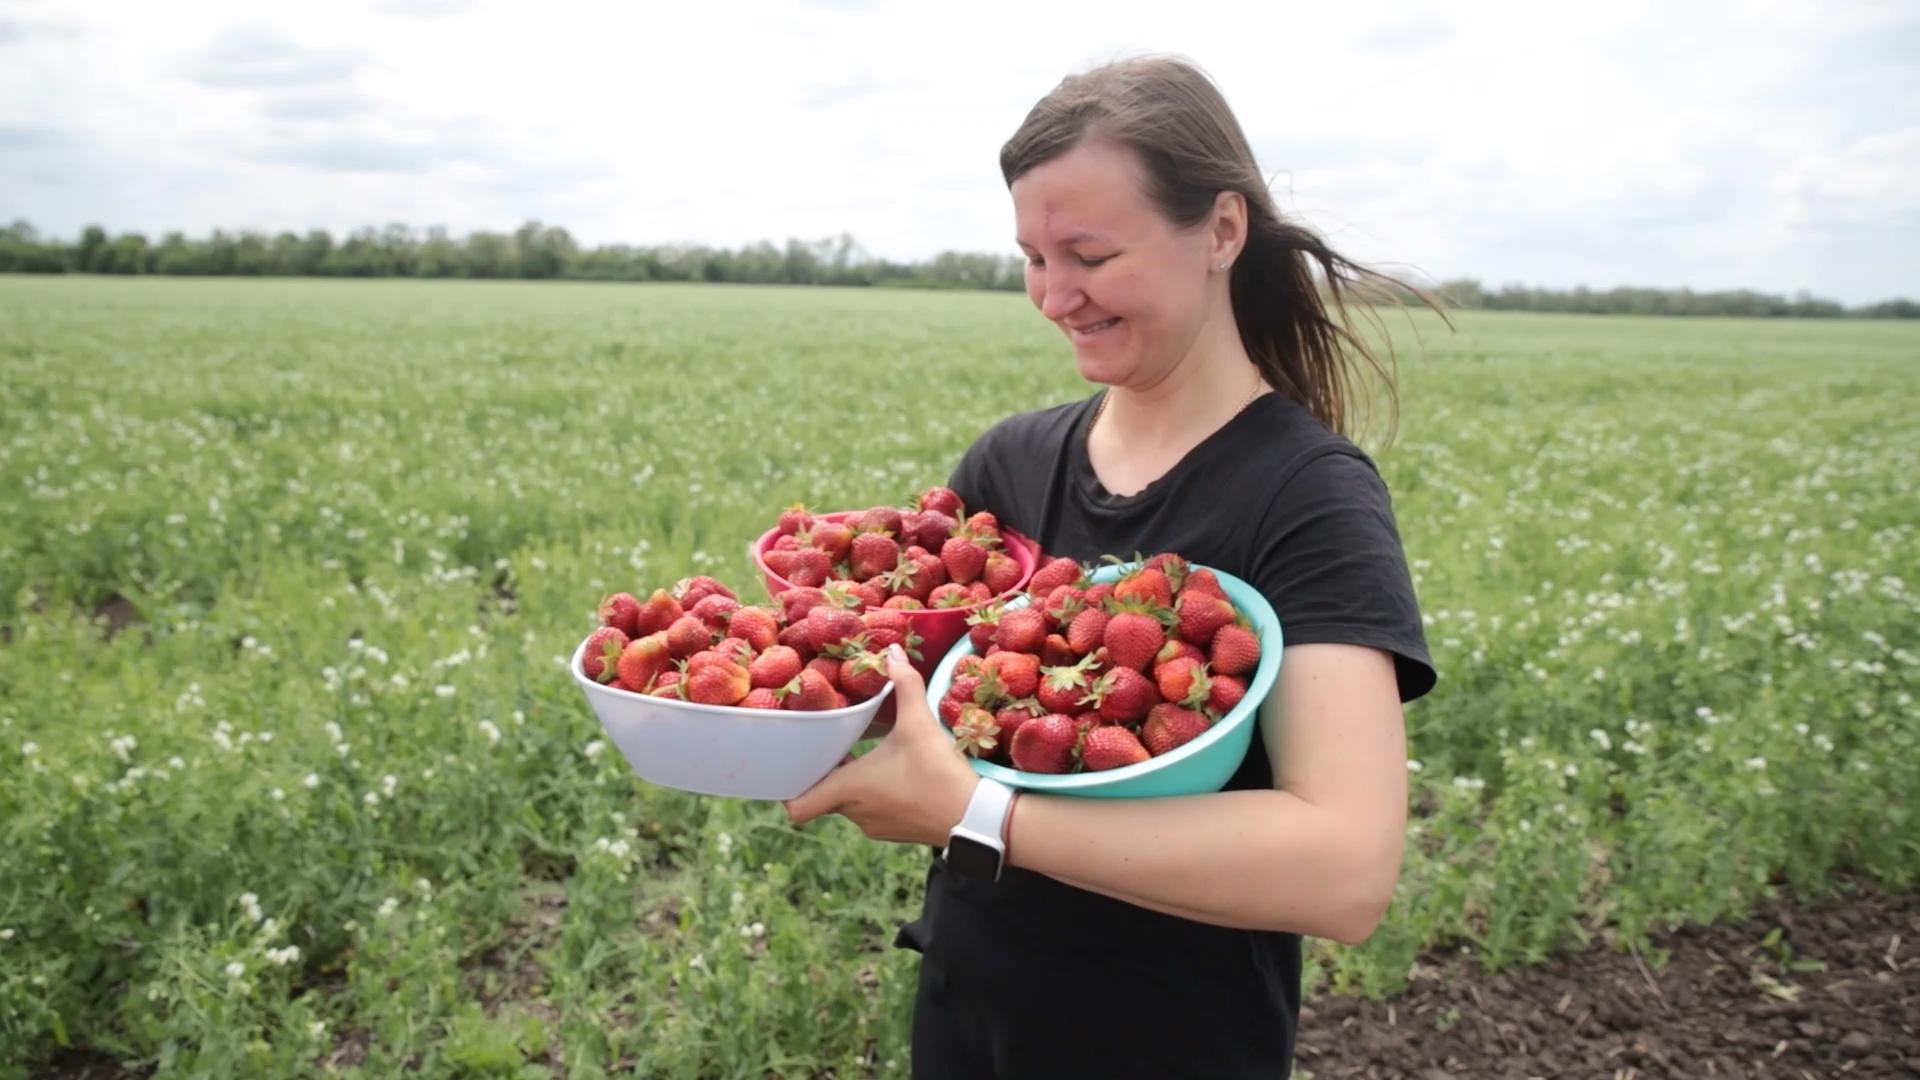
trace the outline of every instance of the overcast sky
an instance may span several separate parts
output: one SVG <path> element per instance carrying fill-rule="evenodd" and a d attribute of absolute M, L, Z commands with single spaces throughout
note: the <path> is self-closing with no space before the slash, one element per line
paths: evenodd
<path fill-rule="evenodd" d="M 1015 253 L 996 151 L 1034 101 L 1068 73 L 1117 56 L 1167 51 L 1193 58 L 1217 79 L 1242 122 L 1286 212 L 1306 218 L 1353 258 L 1428 275 L 1565 287 L 1578 284 L 1806 290 L 1852 304 L 1920 292 L 1920 2 L 1749 3 L 1214 3 L 1197 0 L 1092 3 L 632 2 L 401 0 L 315 4 L 0 1 L 0 214 L 69 238 L 90 221 L 114 231 L 347 228 L 392 222 L 504 231 L 531 217 L 566 226 L 584 243 L 746 242 L 850 233 L 874 255 L 917 260 L 944 249 Z"/>

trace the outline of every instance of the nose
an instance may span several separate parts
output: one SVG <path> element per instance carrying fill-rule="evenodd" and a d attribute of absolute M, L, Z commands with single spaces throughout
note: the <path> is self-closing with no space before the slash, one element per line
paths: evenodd
<path fill-rule="evenodd" d="M 1044 317 L 1052 321 L 1058 321 L 1070 314 L 1085 302 L 1085 295 L 1077 278 L 1069 267 L 1058 267 L 1050 262 L 1042 272 L 1041 295 L 1038 299 L 1038 305 Z"/>

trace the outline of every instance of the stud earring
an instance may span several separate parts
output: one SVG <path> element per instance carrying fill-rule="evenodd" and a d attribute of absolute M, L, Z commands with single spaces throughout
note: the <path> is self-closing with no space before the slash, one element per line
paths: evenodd
<path fill-rule="evenodd" d="M 1228 263 L 1224 261 L 1218 264 L 1218 268 L 1223 271 L 1228 270 Z"/>

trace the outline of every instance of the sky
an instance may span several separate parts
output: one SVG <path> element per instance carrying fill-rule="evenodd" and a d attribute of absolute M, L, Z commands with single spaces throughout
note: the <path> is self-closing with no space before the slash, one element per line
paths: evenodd
<path fill-rule="evenodd" d="M 1798 290 L 1852 304 L 1920 294 L 1920 2 L 1722 3 L 1263 2 L 936 3 L 503 0 L 343 0 L 322 4 L 0 0 L 0 215 L 70 239 L 87 223 L 148 233 L 443 225 L 456 234 L 538 220 L 567 227 L 581 243 L 722 245 L 851 234 L 870 255 L 914 261 L 947 249 L 1015 255 L 1011 206 L 996 157 L 1029 108 L 1064 76 L 1124 56 L 1174 53 L 1206 69 L 1234 109 L 1285 213 L 1321 231 L 1345 255 L 1391 272 L 1502 285 Z"/>

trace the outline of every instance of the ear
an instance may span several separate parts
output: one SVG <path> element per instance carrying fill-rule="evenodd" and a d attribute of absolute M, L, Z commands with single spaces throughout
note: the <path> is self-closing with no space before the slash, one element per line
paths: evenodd
<path fill-rule="evenodd" d="M 1211 265 L 1216 267 L 1223 262 L 1231 266 L 1244 248 L 1248 233 L 1248 215 L 1246 199 L 1240 192 L 1227 190 L 1217 193 L 1210 221 Z"/>

